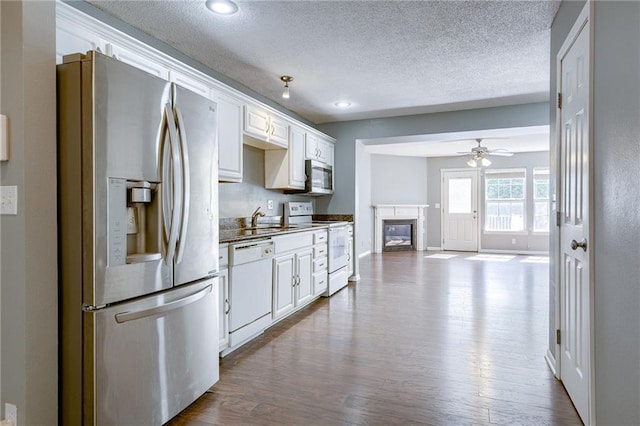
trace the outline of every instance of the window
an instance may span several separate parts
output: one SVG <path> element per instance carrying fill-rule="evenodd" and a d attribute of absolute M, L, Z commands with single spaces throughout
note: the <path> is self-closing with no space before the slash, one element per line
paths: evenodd
<path fill-rule="evenodd" d="M 535 168 L 533 172 L 533 193 L 534 209 L 533 232 L 549 232 L 549 168 Z"/>
<path fill-rule="evenodd" d="M 525 170 L 492 170 L 490 171 L 485 171 L 485 231 L 517 232 L 521 232 L 525 230 L 525 208 L 526 192 L 525 190 L 526 174 Z"/>

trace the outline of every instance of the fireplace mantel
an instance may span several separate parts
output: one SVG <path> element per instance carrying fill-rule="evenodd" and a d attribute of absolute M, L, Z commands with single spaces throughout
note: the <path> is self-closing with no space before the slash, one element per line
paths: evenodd
<path fill-rule="evenodd" d="M 423 251 L 427 248 L 425 246 L 426 239 L 424 233 L 425 228 L 426 208 L 429 205 L 414 205 L 404 204 L 400 205 L 390 204 L 379 204 L 373 206 L 375 215 L 374 248 L 374 253 L 381 253 L 383 244 L 383 235 L 382 222 L 386 219 L 415 219 L 417 224 L 416 237 L 417 235 L 417 251 Z"/>

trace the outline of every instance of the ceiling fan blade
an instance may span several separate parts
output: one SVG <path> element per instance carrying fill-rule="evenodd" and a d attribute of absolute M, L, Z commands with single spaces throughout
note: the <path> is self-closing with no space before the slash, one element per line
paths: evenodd
<path fill-rule="evenodd" d="M 497 151 L 499 152 L 493 151 L 489 152 L 489 155 L 500 156 L 509 157 L 514 155 L 514 153 L 510 152 L 503 152 Z"/>

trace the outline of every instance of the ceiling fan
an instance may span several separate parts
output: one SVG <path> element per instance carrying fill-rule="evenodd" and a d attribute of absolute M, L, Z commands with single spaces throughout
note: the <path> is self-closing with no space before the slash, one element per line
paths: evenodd
<path fill-rule="evenodd" d="M 458 154 L 471 156 L 467 163 L 470 167 L 485 166 L 489 166 L 491 162 L 488 157 L 493 155 L 494 156 L 500 156 L 509 157 L 514 154 L 502 148 L 496 149 L 490 149 L 486 147 L 482 146 L 482 138 L 476 138 L 475 140 L 479 146 L 473 147 L 470 152 L 458 152 Z"/>

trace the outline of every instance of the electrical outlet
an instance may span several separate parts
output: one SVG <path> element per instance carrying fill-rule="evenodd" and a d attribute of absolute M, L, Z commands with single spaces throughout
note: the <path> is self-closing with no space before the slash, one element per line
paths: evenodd
<path fill-rule="evenodd" d="M 511 244 L 516 244 L 516 240 L 514 237 L 511 242 L 513 243 Z"/>
<path fill-rule="evenodd" d="M 273 200 L 268 200 L 267 203 L 267 209 L 269 210 L 273 210 L 274 206 L 273 204 Z"/>
<path fill-rule="evenodd" d="M 7 420 L 11 421 L 14 426 L 18 425 L 17 420 L 17 406 L 13 404 L 7 403 L 5 403 L 5 420 Z"/>
<path fill-rule="evenodd" d="M 0 214 L 5 215 L 17 215 L 17 186 L 0 186 Z"/>

